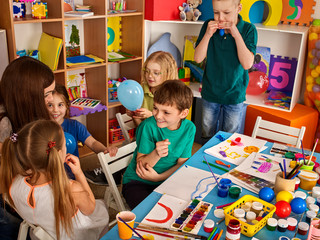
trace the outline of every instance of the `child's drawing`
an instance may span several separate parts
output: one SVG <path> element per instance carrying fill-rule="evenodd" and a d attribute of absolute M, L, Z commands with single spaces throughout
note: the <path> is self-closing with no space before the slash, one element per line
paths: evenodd
<path fill-rule="evenodd" d="M 256 139 L 251 137 L 240 134 L 235 133 L 224 141 L 212 147 L 205 150 L 204 152 L 213 156 L 230 162 L 231 163 L 238 165 L 252 153 L 257 152 L 266 144 L 266 141 L 260 139 Z"/>

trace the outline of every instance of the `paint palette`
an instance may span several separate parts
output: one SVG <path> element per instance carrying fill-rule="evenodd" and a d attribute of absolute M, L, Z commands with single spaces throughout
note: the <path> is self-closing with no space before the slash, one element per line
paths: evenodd
<path fill-rule="evenodd" d="M 84 98 L 78 98 L 74 100 L 71 104 L 71 106 L 78 107 L 93 108 L 97 107 L 100 102 L 101 102 L 100 100 Z"/>
<path fill-rule="evenodd" d="M 210 211 L 213 205 L 209 203 L 197 200 L 198 199 L 193 199 L 183 211 L 178 218 L 177 217 L 173 223 L 172 222 L 171 228 L 176 229 L 182 230 L 183 232 L 187 232 L 197 234 L 200 229 L 203 222 Z"/>

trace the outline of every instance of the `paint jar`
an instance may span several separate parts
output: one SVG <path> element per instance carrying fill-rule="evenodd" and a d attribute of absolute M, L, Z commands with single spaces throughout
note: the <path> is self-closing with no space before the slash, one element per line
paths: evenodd
<path fill-rule="evenodd" d="M 219 197 L 223 197 L 223 198 L 227 197 L 228 194 L 229 186 L 223 184 L 219 184 L 218 187 L 218 195 Z"/>
<path fill-rule="evenodd" d="M 284 179 L 283 177 L 283 173 L 281 172 L 279 172 L 276 177 L 274 189 L 274 191 L 276 195 L 281 191 L 286 191 L 293 192 L 295 189 L 296 180 L 294 179 Z"/>
<path fill-rule="evenodd" d="M 308 208 L 309 208 L 310 211 L 313 211 L 317 214 L 319 210 L 319 206 L 315 204 L 310 204 Z"/>
<path fill-rule="evenodd" d="M 280 236 L 278 240 L 290 240 L 290 238 L 286 236 Z"/>
<path fill-rule="evenodd" d="M 295 153 L 294 157 L 295 155 L 295 158 L 296 162 L 297 161 L 302 158 L 303 160 L 303 156 L 304 157 L 302 153 Z"/>
<path fill-rule="evenodd" d="M 259 214 L 263 209 L 263 204 L 259 202 L 253 202 L 252 204 L 251 211 L 253 211 L 256 215 L 260 215 Z"/>
<path fill-rule="evenodd" d="M 250 211 L 248 212 L 247 212 L 246 216 L 247 222 L 250 222 L 256 219 L 256 215 L 257 216 L 255 212 Z"/>
<path fill-rule="evenodd" d="M 299 238 L 295 237 L 290 240 L 302 240 Z"/>
<path fill-rule="evenodd" d="M 246 212 L 249 212 L 251 208 L 251 207 L 247 205 L 242 205 L 241 208 L 242 209 Z"/>
<path fill-rule="evenodd" d="M 313 211 L 310 210 L 306 212 L 306 222 L 309 223 L 311 222 L 311 219 L 315 218 L 317 214 Z"/>
<path fill-rule="evenodd" d="M 319 196 L 316 200 L 316 204 L 320 207 L 320 198 Z"/>
<path fill-rule="evenodd" d="M 233 211 L 234 217 L 239 218 L 244 218 L 245 216 L 245 211 L 243 209 L 240 208 L 234 209 L 234 213 Z"/>
<path fill-rule="evenodd" d="M 320 176 L 320 167 L 318 167 L 315 169 L 315 173 L 316 171 Z M 319 178 L 317 183 L 320 184 L 320 178 Z"/>
<path fill-rule="evenodd" d="M 294 192 L 294 197 L 297 198 L 298 197 L 303 199 L 306 200 L 307 194 L 305 192 L 301 191 L 298 191 Z"/>
<path fill-rule="evenodd" d="M 308 170 L 312 171 L 314 167 L 314 162 L 311 161 L 308 166 L 306 161 L 306 165 L 304 160 L 300 160 L 300 165 L 301 165 L 303 166 L 299 169 L 302 170 Z"/>
<path fill-rule="evenodd" d="M 277 219 L 273 218 L 269 218 L 267 221 L 267 229 L 270 231 L 275 231 L 278 224 L 278 223 Z"/>
<path fill-rule="evenodd" d="M 235 219 L 231 219 L 227 227 L 226 234 L 226 240 L 240 240 L 241 230 L 240 223 L 239 221 Z"/>
<path fill-rule="evenodd" d="M 288 224 L 287 220 L 283 219 L 279 219 L 278 222 L 278 231 L 281 232 L 285 232 L 287 230 Z"/>
<path fill-rule="evenodd" d="M 247 223 L 247 220 L 243 218 L 242 218 L 237 219 L 241 222 Z"/>
<path fill-rule="evenodd" d="M 314 204 L 316 204 L 316 199 L 314 197 L 308 196 L 306 199 L 307 206 L 309 209 L 309 205 Z"/>
<path fill-rule="evenodd" d="M 313 171 L 307 170 L 301 170 L 301 172 L 298 176 L 300 179 L 301 180 L 300 187 L 301 188 L 305 190 L 311 190 L 316 184 L 319 178 L 319 174 Z"/>
<path fill-rule="evenodd" d="M 309 236 L 308 234 L 308 239 L 318 239 L 320 235 L 320 220 L 313 220 L 310 225 Z"/>
<path fill-rule="evenodd" d="M 295 230 L 298 223 L 298 222 L 295 218 L 289 217 L 287 220 L 288 224 L 288 228 L 286 228 L 290 231 L 294 231 Z"/>
<path fill-rule="evenodd" d="M 311 161 L 314 162 L 316 162 L 317 157 L 316 156 L 312 156 L 312 157 Z M 309 161 L 310 157 L 311 156 L 307 156 L 305 157 L 306 161 Z"/>
<path fill-rule="evenodd" d="M 295 159 L 295 154 L 291 152 L 286 152 L 284 156 L 285 156 L 285 158 L 291 159 Z"/>
<path fill-rule="evenodd" d="M 241 192 L 242 192 L 242 188 L 238 186 L 231 186 L 229 189 L 229 196 L 234 199 L 238 199 Z"/>
<path fill-rule="evenodd" d="M 319 197 L 320 197 L 320 187 L 313 187 L 312 190 L 312 197 L 316 198 Z"/>
<path fill-rule="evenodd" d="M 252 206 L 252 202 L 248 201 L 249 202 L 245 202 L 245 205 L 250 207 L 250 210 Z"/>
<path fill-rule="evenodd" d="M 300 182 L 300 178 L 296 177 L 295 179 L 296 181 L 295 185 L 295 189 L 296 191 L 299 187 L 301 180 Z"/>
<path fill-rule="evenodd" d="M 204 222 L 204 231 L 208 233 L 211 233 L 213 230 L 215 224 L 213 220 L 209 219 L 206 219 Z"/>
<path fill-rule="evenodd" d="M 294 160 L 293 160 L 289 162 L 291 163 L 290 164 L 289 167 L 293 169 L 296 165 L 298 163 Z"/>
<path fill-rule="evenodd" d="M 313 170 L 314 172 L 316 169 L 317 168 L 320 166 L 320 163 L 316 162 L 314 162 L 315 164 Z"/>
<path fill-rule="evenodd" d="M 309 228 L 309 224 L 305 222 L 300 222 L 298 225 L 298 233 L 301 235 L 306 235 L 308 232 Z"/>

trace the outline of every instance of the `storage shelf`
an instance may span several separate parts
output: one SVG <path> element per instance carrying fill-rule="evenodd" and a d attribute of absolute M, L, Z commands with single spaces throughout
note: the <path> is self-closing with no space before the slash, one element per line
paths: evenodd
<path fill-rule="evenodd" d="M 31 15 L 28 15 L 24 18 L 14 18 L 13 21 L 14 24 L 20 24 L 33 23 L 37 23 L 54 22 L 62 22 L 62 19 L 60 18 L 52 18 L 38 19 L 32 18 Z"/>
<path fill-rule="evenodd" d="M 107 17 L 109 18 L 110 17 L 123 17 L 138 16 L 143 15 L 143 12 L 132 12 L 130 13 L 108 13 Z"/>
<path fill-rule="evenodd" d="M 108 64 L 114 64 L 123 63 L 135 61 L 144 59 L 141 57 L 133 57 L 135 58 L 125 59 L 120 61 L 108 62 Z"/>
<path fill-rule="evenodd" d="M 94 16 L 82 17 L 73 17 L 65 16 L 62 18 L 66 21 L 77 20 L 81 20 L 94 19 L 98 19 L 105 18 L 105 15 L 92 15 Z"/>
<path fill-rule="evenodd" d="M 107 108 L 108 106 L 108 109 L 114 108 L 122 106 L 121 102 L 119 101 L 117 102 L 109 102 Z"/>
<path fill-rule="evenodd" d="M 93 63 L 95 64 L 90 64 L 75 66 L 68 67 L 67 66 L 66 71 L 72 71 L 84 69 L 97 68 L 101 67 L 105 67 L 106 65 L 106 63 Z"/>

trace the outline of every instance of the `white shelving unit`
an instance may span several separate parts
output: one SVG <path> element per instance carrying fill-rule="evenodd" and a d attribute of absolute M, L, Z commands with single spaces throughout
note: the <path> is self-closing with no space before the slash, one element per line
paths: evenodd
<path fill-rule="evenodd" d="M 258 32 L 258 41 L 257 46 L 269 47 L 271 50 L 271 54 L 285 57 L 298 58 L 297 67 L 292 95 L 292 99 L 290 109 L 288 110 L 281 109 L 276 107 L 264 104 L 264 95 L 247 95 L 247 99 L 246 103 L 285 111 L 291 111 L 299 99 L 301 90 L 303 74 L 307 45 L 308 27 L 300 26 L 283 25 L 271 26 L 265 26 L 262 24 L 255 24 Z M 183 55 L 184 39 L 184 35 L 199 35 L 199 34 L 203 21 L 193 22 L 171 21 L 153 21 L 145 20 L 145 55 L 149 47 L 160 38 L 163 33 L 167 32 L 171 33 L 171 42 L 175 44 Z M 194 89 L 198 89 L 196 86 Z"/>

